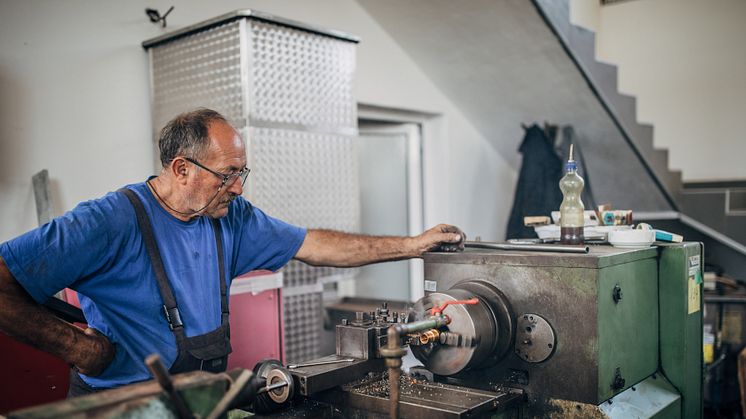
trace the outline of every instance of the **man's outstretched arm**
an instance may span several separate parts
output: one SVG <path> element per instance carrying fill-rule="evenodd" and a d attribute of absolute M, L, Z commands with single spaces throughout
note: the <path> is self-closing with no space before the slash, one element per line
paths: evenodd
<path fill-rule="evenodd" d="M 457 227 L 441 224 L 413 237 L 398 237 L 372 236 L 339 232 L 330 230 L 308 230 L 305 240 L 295 256 L 296 259 L 315 266 L 354 267 L 372 263 L 420 257 L 424 252 L 432 250 L 443 244 L 457 244 L 463 248 L 464 235 Z"/>
<path fill-rule="evenodd" d="M 77 367 L 81 373 L 92 376 L 100 374 L 113 358 L 114 349 L 108 339 L 93 329 L 84 330 L 57 318 L 34 300 L 16 280 L 8 269 L 3 259 L 0 257 L 0 330 L 23 342 L 61 358 L 66 362 Z"/>

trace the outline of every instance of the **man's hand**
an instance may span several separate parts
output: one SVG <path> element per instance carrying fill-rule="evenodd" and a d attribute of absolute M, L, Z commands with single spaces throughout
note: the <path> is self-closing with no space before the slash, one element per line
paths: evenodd
<path fill-rule="evenodd" d="M 88 376 L 96 376 L 102 373 L 106 367 L 110 364 L 114 357 L 115 353 L 115 349 L 107 337 L 94 328 L 86 328 L 83 333 L 86 337 L 76 349 L 72 355 L 70 361 L 78 370 L 81 373 Z"/>
<path fill-rule="evenodd" d="M 463 251 L 465 246 L 466 236 L 459 228 L 451 225 L 444 224 L 440 224 L 424 232 L 415 238 L 418 254 L 421 255 L 425 252 L 435 250 L 449 252 Z"/>
<path fill-rule="evenodd" d="M 35 302 L 25 289 L 18 283 L 8 269 L 3 259 L 0 256 L 0 330 L 20 341 L 52 354 L 75 366 L 84 374 L 93 376 L 101 373 L 111 362 L 114 356 L 114 348 L 107 338 L 94 329 L 83 329 L 57 318 L 50 312 Z"/>

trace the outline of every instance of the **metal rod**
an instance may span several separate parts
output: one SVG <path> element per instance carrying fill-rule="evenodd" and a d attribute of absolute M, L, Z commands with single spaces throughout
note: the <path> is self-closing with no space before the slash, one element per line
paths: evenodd
<path fill-rule="evenodd" d="M 357 359 L 351 358 L 347 359 L 344 359 L 324 361 L 314 362 L 302 364 L 294 364 L 286 366 L 289 369 L 293 369 L 307 367 L 311 366 L 324 365 L 339 363 L 346 362 L 353 362 Z"/>
<path fill-rule="evenodd" d="M 284 381 L 282 381 L 262 388 L 256 393 L 258 394 L 256 395 L 265 393 L 288 385 L 288 383 Z"/>
<path fill-rule="evenodd" d="M 589 253 L 589 247 L 587 246 L 541 244 L 516 244 L 502 243 L 484 242 L 466 241 L 464 247 L 503 250 L 533 251 L 542 252 L 576 253 L 584 254 Z"/>

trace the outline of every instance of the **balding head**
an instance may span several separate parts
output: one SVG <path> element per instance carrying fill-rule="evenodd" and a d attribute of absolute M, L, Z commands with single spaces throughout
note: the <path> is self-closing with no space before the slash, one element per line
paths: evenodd
<path fill-rule="evenodd" d="M 159 139 L 160 161 L 165 169 L 178 155 L 201 160 L 209 148 L 210 140 L 208 133 L 210 125 L 215 122 L 223 122 L 227 124 L 226 119 L 219 113 L 210 109 L 200 108 L 193 111 L 180 114 L 167 123 L 161 131 Z"/>

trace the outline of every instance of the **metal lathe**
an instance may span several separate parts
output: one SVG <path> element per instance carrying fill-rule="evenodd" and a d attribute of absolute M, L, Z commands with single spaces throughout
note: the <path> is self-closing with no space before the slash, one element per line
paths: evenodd
<path fill-rule="evenodd" d="M 529 417 L 697 418 L 702 416 L 702 283 L 703 249 L 700 243 L 678 243 L 639 249 L 620 249 L 604 245 L 592 246 L 587 254 L 471 249 L 458 253 L 430 253 L 425 255 L 425 295 L 409 312 L 393 312 L 384 306 L 371 313 L 360 313 L 336 326 L 336 354 L 297 365 L 263 364 L 252 373 L 262 377 L 265 390 L 247 400 L 239 400 L 237 389 L 230 390 L 235 380 L 204 373 L 192 373 L 174 377 L 175 386 L 191 411 L 206 417 L 222 399 L 224 407 L 250 406 L 244 410 L 228 410 L 231 418 L 253 409 L 257 416 L 284 417 L 524 418 Z M 93 409 L 98 416 L 122 417 L 157 407 L 174 413 L 170 397 L 149 382 L 86 397 L 12 413 L 10 417 L 29 418 L 85 415 Z M 402 370 L 407 346 L 419 364 Z M 141 388 L 150 384 L 150 393 Z"/>

